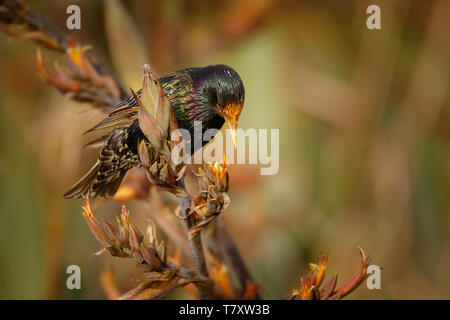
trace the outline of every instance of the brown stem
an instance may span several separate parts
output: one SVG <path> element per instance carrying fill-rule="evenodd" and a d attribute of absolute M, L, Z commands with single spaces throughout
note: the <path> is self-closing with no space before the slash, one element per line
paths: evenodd
<path fill-rule="evenodd" d="M 206 246 L 211 246 L 213 250 L 236 275 L 238 279 L 243 292 L 245 291 L 247 283 L 249 282 L 253 283 L 252 277 L 248 271 L 229 229 L 224 220 L 220 215 L 216 220 L 216 227 L 210 241 L 206 242 Z M 261 298 L 260 294 L 256 291 L 254 299 L 260 300 Z"/>
<path fill-rule="evenodd" d="M 201 237 L 201 233 L 199 232 L 193 237 L 189 240 L 189 244 L 191 251 L 192 255 L 192 259 L 198 278 L 202 280 L 206 280 L 206 285 L 197 283 L 196 285 L 201 299 L 212 299 L 213 293 L 212 286 L 212 282 L 210 280 L 204 253 L 203 248 Z M 194 225 L 193 215 L 188 215 L 190 210 L 191 202 L 189 196 L 179 196 L 178 199 L 180 206 L 181 211 L 183 216 L 187 216 L 185 220 L 185 225 L 187 233 Z"/>

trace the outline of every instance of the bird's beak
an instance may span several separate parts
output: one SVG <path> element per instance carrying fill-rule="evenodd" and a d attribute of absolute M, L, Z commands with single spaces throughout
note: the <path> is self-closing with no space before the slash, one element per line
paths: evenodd
<path fill-rule="evenodd" d="M 233 141 L 235 148 L 237 148 L 237 134 L 236 132 L 238 124 L 236 120 L 232 120 L 226 119 L 227 124 L 229 127 L 230 131 Z"/>

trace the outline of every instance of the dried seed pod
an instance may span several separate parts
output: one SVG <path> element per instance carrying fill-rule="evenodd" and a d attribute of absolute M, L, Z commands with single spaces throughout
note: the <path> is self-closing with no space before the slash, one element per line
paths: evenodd
<path fill-rule="evenodd" d="M 161 241 L 160 245 L 158 247 L 158 255 L 163 262 L 167 261 L 166 260 L 166 250 L 165 246 L 164 241 Z"/>
<path fill-rule="evenodd" d="M 230 203 L 230 199 L 227 193 L 229 180 L 228 179 L 227 165 L 225 159 L 223 164 L 216 163 L 205 165 L 199 168 L 197 173 L 199 188 L 199 196 L 193 202 L 193 210 L 196 217 L 196 224 L 189 230 L 189 237 L 193 237 L 197 233 L 207 226 L 214 218 L 227 208 Z"/>
<path fill-rule="evenodd" d="M 168 265 L 166 262 L 166 250 L 163 242 L 159 243 L 156 234 L 156 227 L 152 220 L 149 223 L 145 235 L 130 221 L 130 214 L 124 205 L 122 208 L 121 215 L 117 219 L 118 227 L 113 226 L 108 220 L 103 219 L 103 224 L 106 230 L 106 232 L 98 223 L 91 209 L 89 200 L 86 200 L 83 209 L 83 214 L 93 234 L 107 251 L 114 256 L 133 258 L 137 261 L 140 268 L 145 272 L 173 272 L 172 268 L 177 267 L 173 264 Z"/>
<path fill-rule="evenodd" d="M 145 246 L 141 246 L 140 253 L 141 251 L 142 256 L 146 262 L 150 265 L 151 269 L 157 271 L 161 271 L 163 266 L 163 262 L 158 255 L 158 253 L 154 248 Z"/>

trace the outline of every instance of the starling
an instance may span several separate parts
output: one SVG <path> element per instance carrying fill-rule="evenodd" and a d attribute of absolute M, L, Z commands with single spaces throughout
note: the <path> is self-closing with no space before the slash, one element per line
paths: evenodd
<path fill-rule="evenodd" d="M 236 136 L 235 132 L 244 101 L 244 87 L 241 79 L 237 72 L 227 65 L 213 65 L 204 67 L 183 69 L 159 78 L 162 87 L 172 106 L 178 127 L 187 130 L 194 138 L 194 122 L 199 121 L 202 126 L 202 134 L 209 129 L 215 129 L 220 130 L 225 121 L 230 128 L 235 144 Z M 112 129 L 109 134 L 95 141 L 102 144 L 98 160 L 85 176 L 78 181 L 73 187 L 64 194 L 65 199 L 74 199 L 89 195 L 93 197 L 114 196 L 125 174 L 130 168 L 141 166 L 138 155 L 138 145 L 143 139 L 147 139 L 141 130 L 138 120 L 138 104 L 134 94 L 114 108 L 108 116 L 87 132 L 106 129 Z M 185 148 L 190 148 L 192 154 L 199 148 L 193 143 Z M 141 97 L 142 89 L 137 92 L 136 96 Z M 202 141 L 203 145 L 208 142 Z"/>

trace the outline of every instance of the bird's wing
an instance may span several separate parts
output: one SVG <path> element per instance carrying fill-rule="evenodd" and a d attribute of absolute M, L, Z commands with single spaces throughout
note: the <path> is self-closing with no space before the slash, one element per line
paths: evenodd
<path fill-rule="evenodd" d="M 134 97 L 135 96 L 131 96 L 125 100 L 115 107 L 108 116 L 92 128 L 86 131 L 86 133 L 105 129 L 118 127 L 127 126 L 131 125 L 137 118 L 138 108 L 138 104 Z M 136 92 L 137 97 L 141 98 L 142 88 Z"/>
<path fill-rule="evenodd" d="M 130 168 L 140 165 L 137 153 L 131 149 L 127 142 L 128 136 L 128 128 L 121 127 L 115 129 L 108 137 L 105 144 L 100 152 L 99 158 L 97 162 L 86 175 L 82 178 L 69 190 L 64 195 L 65 199 L 73 198 L 79 198 L 89 193 L 91 197 L 102 196 L 113 196 L 117 190 L 125 174 Z"/>
<path fill-rule="evenodd" d="M 163 88 L 165 93 L 176 109 L 181 105 L 184 105 L 191 101 L 192 79 L 188 72 L 173 72 L 159 79 Z M 138 104 L 133 94 L 114 108 L 108 116 L 92 128 L 86 131 L 86 133 L 111 128 L 130 126 L 137 119 L 138 109 Z M 136 92 L 136 96 L 140 98 L 142 94 L 142 88 Z"/>

